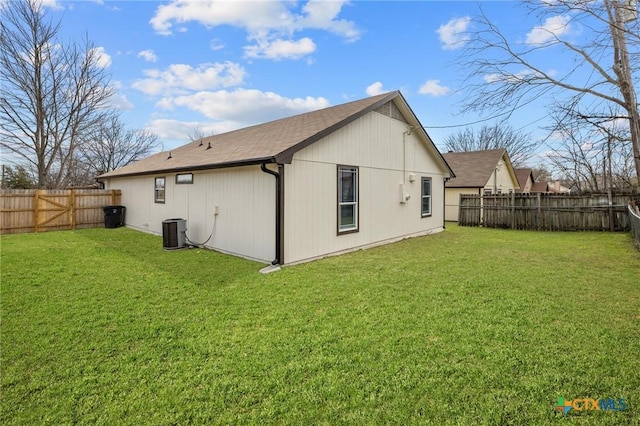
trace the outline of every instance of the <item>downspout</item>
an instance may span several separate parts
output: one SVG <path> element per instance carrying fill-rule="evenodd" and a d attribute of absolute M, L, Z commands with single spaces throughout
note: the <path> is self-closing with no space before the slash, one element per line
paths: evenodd
<path fill-rule="evenodd" d="M 266 163 L 261 163 L 261 170 L 266 173 L 273 175 L 275 178 L 276 193 L 275 194 L 276 199 L 275 216 L 275 259 L 270 263 L 273 265 L 278 265 L 282 263 L 281 252 L 281 238 L 282 224 L 281 220 L 282 216 L 282 201 L 281 180 L 284 166 L 282 164 L 278 164 L 278 168 L 279 172 L 272 171 L 266 167 Z"/>
<path fill-rule="evenodd" d="M 446 229 L 446 201 L 447 203 L 446 194 L 446 182 L 447 182 L 449 178 L 444 177 L 443 180 L 443 220 L 442 225 L 443 229 Z"/>

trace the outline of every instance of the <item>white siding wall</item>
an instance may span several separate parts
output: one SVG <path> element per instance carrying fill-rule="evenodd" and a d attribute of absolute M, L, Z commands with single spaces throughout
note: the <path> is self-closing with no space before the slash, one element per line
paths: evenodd
<path fill-rule="evenodd" d="M 291 263 L 365 246 L 369 246 L 405 237 L 442 231 L 444 214 L 443 172 L 415 134 L 405 136 L 407 148 L 403 150 L 403 134 L 408 128 L 407 124 L 375 112 L 372 112 L 295 154 L 292 164 L 286 166 L 285 173 L 285 262 Z M 359 166 L 359 232 L 349 234 L 337 235 L 337 164 Z M 421 180 L 423 176 L 432 178 L 432 216 L 421 218 Z M 400 184 L 405 181 L 405 192 L 412 197 L 404 204 L 400 203 Z M 411 183 L 408 176 L 415 173 L 415 181 Z M 406 166 L 406 178 L 403 170 Z"/>
<path fill-rule="evenodd" d="M 215 233 L 206 246 L 222 251 L 261 261 L 269 262 L 275 258 L 275 178 L 261 171 L 259 166 L 252 166 L 208 171 L 194 172 L 194 184 L 175 184 L 175 173 L 123 178 L 112 178 L 106 182 L 108 189 L 122 189 L 122 204 L 126 207 L 125 220 L 128 227 L 162 235 L 162 221 L 172 218 L 182 218 L 187 220 L 187 237 L 195 243 L 203 243 L 210 236 L 214 223 L 214 207 L 219 206 L 219 214 L 215 219 Z M 154 177 L 166 177 L 166 192 L 164 204 L 154 203 Z"/>
<path fill-rule="evenodd" d="M 532 176 L 528 175 L 526 181 L 520 189 L 520 192 L 525 193 L 529 193 L 531 190 L 533 182 L 532 183 L 531 177 Z"/>
<path fill-rule="evenodd" d="M 479 194 L 479 188 L 446 188 L 445 193 L 445 221 L 451 221 L 458 222 L 459 212 L 459 202 L 461 194 Z"/>
<path fill-rule="evenodd" d="M 484 187 L 479 193 L 478 188 L 446 188 L 445 213 L 445 220 L 457 222 L 459 213 L 459 200 L 460 194 L 483 194 L 485 189 L 494 193 L 498 191 L 503 194 L 507 194 L 511 191 L 515 191 L 517 184 L 510 173 L 507 164 L 502 160 L 498 162 L 499 168 L 498 173 L 492 172 Z"/>
<path fill-rule="evenodd" d="M 511 175 L 508 168 L 507 164 L 501 159 L 498 164 L 499 170 L 493 173 L 492 173 L 485 186 L 485 190 L 490 190 L 495 194 L 494 185 L 497 190 L 503 194 L 508 194 L 510 190 L 515 192 L 515 187 L 517 186 L 517 182 L 512 179 Z M 494 173 L 496 174 L 494 179 Z"/>

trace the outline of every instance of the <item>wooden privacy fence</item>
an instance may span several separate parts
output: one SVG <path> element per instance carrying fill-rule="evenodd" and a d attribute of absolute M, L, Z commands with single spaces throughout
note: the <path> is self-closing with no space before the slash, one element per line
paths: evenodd
<path fill-rule="evenodd" d="M 607 194 L 576 195 L 560 194 L 520 194 L 513 193 L 500 195 L 486 195 L 464 194 L 460 196 L 459 225 L 534 230 L 581 231 L 586 230 L 609 231 L 628 231 L 630 227 L 627 205 L 634 195 L 614 195 L 610 206 Z"/>
<path fill-rule="evenodd" d="M 104 226 L 104 206 L 121 204 L 121 190 L 78 189 L 64 190 L 4 190 L 0 191 L 0 234 L 32 232 L 42 232 L 65 229 L 77 229 Z"/>
<path fill-rule="evenodd" d="M 630 203 L 628 207 L 629 218 L 630 222 L 631 233 L 634 238 L 635 244 L 638 249 L 640 249 L 640 202 L 636 202 L 634 203 Z"/>

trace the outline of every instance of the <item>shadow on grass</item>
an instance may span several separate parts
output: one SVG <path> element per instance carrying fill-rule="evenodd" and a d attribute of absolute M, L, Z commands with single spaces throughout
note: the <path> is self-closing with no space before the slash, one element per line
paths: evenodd
<path fill-rule="evenodd" d="M 232 283 L 241 283 L 255 278 L 263 264 L 210 250 L 197 248 L 188 248 L 176 250 L 163 250 L 161 237 L 125 228 L 115 229 L 93 229 L 80 231 L 81 236 L 92 241 L 106 250 L 105 255 L 111 251 L 116 252 L 149 268 L 164 272 L 172 275 L 178 280 L 189 282 L 202 286 L 211 286 L 226 285 Z M 119 258 L 114 257 L 114 262 Z"/>

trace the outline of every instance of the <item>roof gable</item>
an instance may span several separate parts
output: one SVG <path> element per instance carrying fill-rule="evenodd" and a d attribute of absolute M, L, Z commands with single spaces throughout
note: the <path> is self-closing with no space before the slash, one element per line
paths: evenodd
<path fill-rule="evenodd" d="M 207 169 L 266 163 L 274 163 L 287 164 L 292 162 L 293 154 L 373 110 L 411 124 L 422 130 L 427 148 L 440 162 L 443 169 L 453 175 L 449 167 L 409 107 L 399 91 L 392 92 L 302 114 L 207 137 L 181 146 L 170 151 L 161 152 L 100 176 L 102 178 Z"/>
<path fill-rule="evenodd" d="M 530 168 L 519 168 L 514 170 L 519 186 L 522 188 L 524 188 L 528 180 L 533 184 L 535 181 L 533 177 L 532 169 Z"/>
<path fill-rule="evenodd" d="M 492 175 L 501 159 L 506 163 L 513 181 L 517 186 L 517 180 L 510 162 L 506 149 L 502 148 L 498 149 L 464 152 L 451 152 L 443 154 L 443 157 L 453 170 L 456 177 L 446 182 L 446 187 L 461 187 L 480 188 L 484 187 Z"/>

